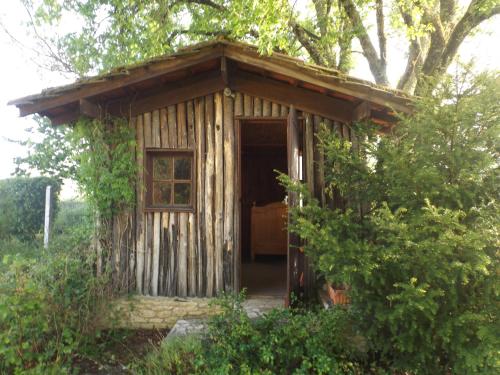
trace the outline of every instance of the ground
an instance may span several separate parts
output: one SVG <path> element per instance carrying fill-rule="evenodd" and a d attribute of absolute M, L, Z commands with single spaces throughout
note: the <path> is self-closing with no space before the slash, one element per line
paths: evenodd
<path fill-rule="evenodd" d="M 100 375 L 131 374 L 130 366 L 133 362 L 143 358 L 149 352 L 154 348 L 159 346 L 168 333 L 169 329 L 162 329 L 160 330 L 122 330 L 110 332 L 104 332 L 100 341 L 101 346 L 96 349 L 96 353 L 90 357 L 76 357 L 74 363 L 74 369 L 78 368 L 81 374 L 96 375 Z"/>

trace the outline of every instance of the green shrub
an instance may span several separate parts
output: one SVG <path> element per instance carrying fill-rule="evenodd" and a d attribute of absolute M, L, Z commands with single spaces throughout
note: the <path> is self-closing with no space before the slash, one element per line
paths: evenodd
<path fill-rule="evenodd" d="M 218 302 L 223 308 L 223 313 L 210 321 L 206 335 L 166 343 L 155 353 L 144 361 L 141 367 L 141 372 L 151 374 L 308 374 L 360 374 L 369 369 L 366 361 L 364 340 L 352 330 L 351 316 L 347 310 L 339 309 L 315 311 L 290 309 L 276 309 L 257 319 L 251 320 L 241 305 L 242 296 L 236 298 L 225 296 Z"/>
<path fill-rule="evenodd" d="M 386 368 L 424 374 L 493 374 L 499 371 L 498 353 L 500 332 L 498 328 L 499 244 L 498 185 L 499 169 L 500 95 L 498 75 L 482 75 L 472 80 L 459 76 L 444 83 L 432 96 L 421 98 L 413 116 L 402 119 L 393 134 L 380 139 L 371 132 L 356 128 L 361 145 L 361 152 L 352 152 L 351 144 L 326 131 L 321 134 L 325 154 L 328 191 L 333 199 L 335 191 L 340 191 L 346 199 L 347 210 L 326 210 L 303 188 L 283 179 L 290 189 L 300 191 L 305 203 L 303 208 L 294 210 L 294 230 L 305 242 L 305 250 L 317 269 L 329 282 L 349 285 L 356 326 L 367 338 L 371 357 Z"/>
<path fill-rule="evenodd" d="M 14 254 L 3 257 L 6 269 L 0 278 L 0 373 L 23 373 L 28 370 L 32 373 L 62 373 L 57 371 L 61 366 L 68 366 L 74 354 L 78 351 L 84 351 L 93 343 L 94 333 L 93 321 L 95 309 L 99 304 L 103 281 L 94 277 L 94 257 L 88 253 L 89 243 L 89 226 L 80 226 L 54 237 L 49 250 L 29 244 L 30 249 L 24 252 L 39 254 L 32 258 Z"/>
<path fill-rule="evenodd" d="M 36 177 L 32 178 L 20 177 L 0 181 L 0 209 L 2 213 L 0 221 L 0 238 L 5 238 L 14 236 L 23 239 L 33 239 L 35 235 L 42 230 L 44 221 L 45 199 L 45 193 L 47 185 L 51 185 L 53 198 L 51 207 L 53 217 L 57 213 L 58 205 L 58 196 L 60 189 L 60 182 L 54 179 L 46 177 Z"/>

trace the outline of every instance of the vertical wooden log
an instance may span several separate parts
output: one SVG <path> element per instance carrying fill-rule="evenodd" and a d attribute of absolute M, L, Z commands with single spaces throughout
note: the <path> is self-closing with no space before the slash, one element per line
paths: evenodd
<path fill-rule="evenodd" d="M 168 106 L 168 125 L 169 131 L 168 129 L 169 137 L 169 144 L 171 148 L 177 148 L 177 123 L 176 106 L 174 105 L 170 105 L 172 106 Z"/>
<path fill-rule="evenodd" d="M 316 197 L 320 202 L 323 207 L 325 204 L 324 186 L 325 182 L 324 177 L 324 155 L 321 149 L 320 144 L 320 140 L 318 139 L 318 135 L 321 129 L 322 117 L 315 115 L 314 118 L 314 160 L 316 164 L 315 173 L 314 177 L 315 189 L 314 189 Z"/>
<path fill-rule="evenodd" d="M 153 242 L 152 265 L 151 288 L 151 293 L 154 297 L 158 295 L 159 269 L 160 248 L 161 228 L 161 212 L 155 212 L 153 216 Z"/>
<path fill-rule="evenodd" d="M 223 290 L 223 234 L 224 184 L 223 145 L 223 110 L 222 93 L 216 93 L 215 96 L 215 157 L 215 194 L 214 207 L 215 221 L 214 225 L 215 247 L 215 286 L 217 294 Z"/>
<path fill-rule="evenodd" d="M 262 115 L 262 99 L 258 97 L 254 97 L 253 114 L 253 116 L 257 117 L 261 117 Z"/>
<path fill-rule="evenodd" d="M 168 242 L 168 259 L 167 268 L 166 287 L 166 291 L 168 296 L 177 296 L 177 279 L 176 279 L 178 271 L 177 266 L 177 257 L 178 235 L 178 226 L 177 213 L 172 212 L 169 213 Z"/>
<path fill-rule="evenodd" d="M 198 270 L 197 263 L 198 259 L 196 237 L 196 227 L 195 216 L 193 213 L 189 213 L 188 216 L 188 255 L 188 296 L 193 297 L 197 295 L 197 282 Z"/>
<path fill-rule="evenodd" d="M 161 147 L 164 148 L 169 148 L 169 140 L 168 123 L 167 118 L 168 114 L 166 108 L 162 108 L 160 111 L 160 123 L 161 143 Z"/>
<path fill-rule="evenodd" d="M 136 134 L 137 150 L 136 159 L 138 168 L 137 173 L 136 198 L 137 199 L 136 216 L 136 252 L 137 256 L 136 279 L 137 293 L 142 294 L 143 292 L 144 253 L 145 245 L 144 236 L 145 232 L 144 221 L 145 221 L 144 208 L 145 203 L 144 200 L 145 193 L 144 182 L 144 172 L 143 168 L 144 162 L 144 137 L 143 116 L 139 115 L 137 118 L 137 127 Z"/>
<path fill-rule="evenodd" d="M 284 105 L 281 105 L 280 114 L 281 117 L 285 117 L 288 116 L 289 112 L 289 110 L 288 106 Z"/>
<path fill-rule="evenodd" d="M 206 247 L 206 295 L 210 297 L 214 295 L 214 281 L 215 277 L 214 270 L 215 253 L 214 230 L 214 217 L 213 213 L 214 189 L 213 185 L 215 181 L 214 168 L 215 157 L 214 148 L 214 139 L 213 96 L 210 95 L 205 98 L 205 122 L 206 136 L 205 191 L 205 213 Z"/>
<path fill-rule="evenodd" d="M 233 265 L 234 243 L 234 211 L 235 197 L 234 193 L 235 181 L 235 169 L 236 165 L 235 160 L 235 133 L 233 115 L 234 107 L 233 98 L 224 95 L 223 101 L 224 143 L 224 216 L 223 220 L 224 230 L 223 272 L 224 286 L 224 290 L 228 291 L 232 290 L 233 282 Z"/>
<path fill-rule="evenodd" d="M 205 282 L 206 277 L 204 264 L 207 264 L 204 260 L 206 255 L 205 216 L 205 141 L 205 103 L 204 98 L 196 98 L 195 103 L 196 151 L 196 163 L 197 177 L 196 181 L 197 191 L 197 225 L 198 271 L 197 280 L 198 278 L 198 296 L 205 296 Z"/>
<path fill-rule="evenodd" d="M 252 97 L 246 94 L 243 95 L 244 112 L 244 116 L 252 116 L 253 114 L 253 102 Z"/>
<path fill-rule="evenodd" d="M 167 272 L 169 260 L 169 223 L 169 212 L 163 212 L 161 219 L 161 233 L 160 262 L 161 264 L 159 280 L 160 285 L 159 294 L 162 295 L 167 295 Z"/>
<path fill-rule="evenodd" d="M 233 265 L 234 269 L 233 280 L 233 290 L 236 292 L 240 290 L 241 259 L 240 246 L 240 240 L 241 236 L 240 229 L 240 218 L 241 212 L 239 184 L 240 179 L 238 165 L 239 156 L 238 154 L 239 150 L 238 146 L 239 138 L 238 130 L 235 123 L 234 125 L 235 133 L 235 175 L 234 182 L 235 180 L 234 207 L 234 256 Z M 235 97 L 234 110 L 234 115 L 239 116 L 243 115 L 243 96 L 238 92 Z"/>
<path fill-rule="evenodd" d="M 194 120 L 195 122 L 194 115 L 194 105 L 193 101 L 188 101 L 187 104 L 187 147 L 191 149 L 195 147 L 195 127 Z"/>
<path fill-rule="evenodd" d="M 152 140 L 152 132 L 151 113 L 147 112 L 143 114 L 144 128 L 144 136 L 145 146 L 146 148 L 153 147 Z"/>
<path fill-rule="evenodd" d="M 304 129 L 305 147 L 305 161 L 306 169 L 305 173 L 306 179 L 306 183 L 309 191 L 314 195 L 314 131 L 314 126 L 313 122 L 312 115 L 308 113 L 304 113 L 305 121 Z"/>
<path fill-rule="evenodd" d="M 287 131 L 287 148 L 288 170 L 289 178 L 293 181 L 298 181 L 299 177 L 299 127 L 297 113 L 294 107 L 291 107 L 288 118 Z M 300 283 L 299 276 L 300 278 L 299 253 L 299 243 L 297 235 L 289 231 L 288 232 L 288 269 L 287 271 L 288 299 L 289 304 L 291 292 L 297 294 L 299 291 Z M 291 209 L 298 205 L 298 198 L 297 193 L 289 192 L 288 204 Z M 288 223 L 291 223 L 291 214 L 289 209 L 288 219 Z"/>
<path fill-rule="evenodd" d="M 185 297 L 187 296 L 188 282 L 188 228 L 188 213 L 179 213 L 179 239 L 178 266 L 177 279 L 178 283 L 177 292 L 178 296 Z"/>
<path fill-rule="evenodd" d="M 262 115 L 265 117 L 267 117 L 271 116 L 271 102 L 268 100 L 264 99 L 262 105 Z"/>
<path fill-rule="evenodd" d="M 177 105 L 177 147 L 182 148 L 187 148 L 188 142 L 187 136 L 186 115 L 186 103 L 182 102 Z"/>
<path fill-rule="evenodd" d="M 272 102 L 271 107 L 271 116 L 274 117 L 279 117 L 280 115 L 280 105 L 278 103 Z"/>
<path fill-rule="evenodd" d="M 146 242 L 145 261 L 144 284 L 144 294 L 150 295 L 151 291 L 151 268 L 152 260 L 153 234 L 153 213 L 146 213 Z"/>
<path fill-rule="evenodd" d="M 157 148 L 161 147 L 161 143 L 160 124 L 160 110 L 156 110 L 152 112 L 152 146 Z"/>

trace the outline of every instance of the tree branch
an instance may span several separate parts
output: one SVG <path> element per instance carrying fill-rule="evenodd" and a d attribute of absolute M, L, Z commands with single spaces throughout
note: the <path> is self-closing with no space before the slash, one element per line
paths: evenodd
<path fill-rule="evenodd" d="M 388 85 L 388 80 L 386 70 L 386 66 L 381 59 L 380 60 L 374 46 L 362 21 L 361 17 L 352 0 L 338 0 L 344 9 L 352 25 L 357 30 L 356 35 L 362 47 L 364 55 L 368 62 L 371 71 L 377 84 Z"/>
<path fill-rule="evenodd" d="M 398 89 L 403 90 L 409 92 L 414 84 L 415 83 L 418 72 L 420 69 L 423 62 L 422 55 L 422 49 L 421 44 L 419 39 L 415 37 L 415 38 L 410 41 L 407 63 L 405 70 L 403 74 L 400 78 L 397 87 Z M 400 11 L 404 22 L 406 26 L 410 29 L 414 26 L 414 22 L 412 17 L 410 13 L 406 12 L 401 6 Z"/>
<path fill-rule="evenodd" d="M 379 43 L 380 59 L 382 64 L 386 66 L 387 42 L 384 27 L 383 0 L 376 0 L 376 9 L 377 31 Z"/>
<path fill-rule="evenodd" d="M 300 43 L 306 50 L 316 64 L 325 66 L 326 64 L 320 52 L 315 45 L 311 42 L 310 38 L 305 34 L 307 34 L 304 28 L 298 24 L 295 20 L 291 19 L 289 23 L 292 30 Z"/>

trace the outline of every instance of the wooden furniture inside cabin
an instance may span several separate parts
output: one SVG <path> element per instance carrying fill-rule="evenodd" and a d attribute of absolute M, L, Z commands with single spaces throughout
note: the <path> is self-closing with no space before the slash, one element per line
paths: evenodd
<path fill-rule="evenodd" d="M 287 255 L 287 205 L 281 202 L 275 202 L 262 206 L 253 206 L 251 209 L 251 255 L 253 261 L 256 255 Z"/>

